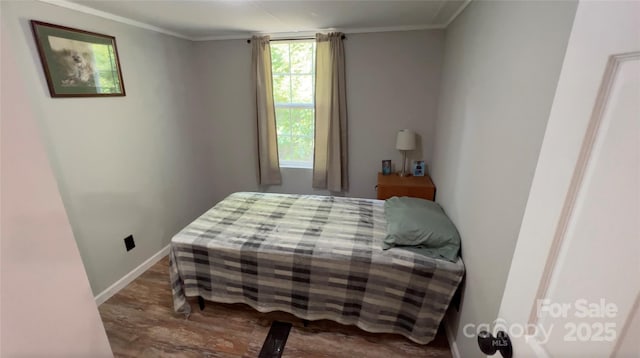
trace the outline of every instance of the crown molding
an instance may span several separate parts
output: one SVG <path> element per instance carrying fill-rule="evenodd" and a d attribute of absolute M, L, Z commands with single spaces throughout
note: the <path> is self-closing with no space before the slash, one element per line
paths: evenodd
<path fill-rule="evenodd" d="M 179 38 L 193 41 L 194 39 L 188 36 L 172 31 L 142 22 L 96 9 L 83 5 L 64 0 L 38 0 L 40 2 L 81 12 L 87 14 L 96 16 L 128 25 L 161 33 Z"/>
<path fill-rule="evenodd" d="M 43 3 L 61 7 L 125 24 L 140 28 L 145 29 L 183 39 L 194 41 L 240 40 L 249 38 L 254 35 L 264 35 L 269 34 L 274 39 L 286 37 L 304 37 L 315 36 L 315 33 L 320 32 L 339 31 L 346 34 L 369 33 L 409 31 L 446 29 L 455 19 L 469 4 L 473 0 L 465 0 L 464 4 L 457 10 L 445 24 L 430 24 L 383 27 L 358 28 L 348 29 L 320 29 L 291 32 L 271 33 L 254 33 L 214 36 L 206 36 L 192 37 L 156 26 L 107 12 L 99 10 L 83 5 L 64 0 L 37 0 Z"/>
<path fill-rule="evenodd" d="M 196 37 L 192 38 L 192 41 L 200 42 L 207 41 L 230 40 L 246 40 L 257 34 L 255 33 L 248 33 L 246 34 L 228 35 L 212 36 L 208 36 Z M 272 38 L 275 38 L 275 34 L 272 34 Z M 303 36 L 299 34 L 298 34 L 298 36 Z"/>
<path fill-rule="evenodd" d="M 448 27 L 465 9 L 471 2 L 473 0 L 465 0 L 465 1 L 462 6 L 458 9 L 444 25 L 444 28 Z"/>
<path fill-rule="evenodd" d="M 290 32 L 268 32 L 252 33 L 233 35 L 211 36 L 195 37 L 191 39 L 198 42 L 205 41 L 230 40 L 238 40 L 247 39 L 255 35 L 270 35 L 271 39 L 285 38 L 308 37 L 314 37 L 317 32 L 342 32 L 346 34 L 369 33 L 392 32 L 409 31 L 428 30 L 443 29 L 447 27 L 443 24 L 439 24 L 437 25 L 414 25 L 406 26 L 384 27 L 359 28 L 349 29 L 321 29 Z"/>
<path fill-rule="evenodd" d="M 359 28 L 344 30 L 341 32 L 354 34 L 357 33 L 368 33 L 389 32 L 412 31 L 426 30 L 443 29 L 446 27 L 442 24 L 422 24 L 420 25 L 392 26 L 390 27 L 379 27 Z"/>

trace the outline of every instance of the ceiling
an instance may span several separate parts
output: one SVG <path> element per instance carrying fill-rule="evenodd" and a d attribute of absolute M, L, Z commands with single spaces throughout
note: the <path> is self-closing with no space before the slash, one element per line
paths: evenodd
<path fill-rule="evenodd" d="M 41 0 L 55 5 L 62 6 L 181 37 L 196 40 L 228 39 L 245 38 L 252 34 L 262 33 L 275 35 L 279 34 L 306 33 L 335 30 L 347 33 L 444 28 L 460 13 L 470 0 L 424 0 L 402 1 L 398 0 L 286 1 L 256 0 L 195 1 L 189 0 L 141 0 L 135 1 L 127 0 Z"/>

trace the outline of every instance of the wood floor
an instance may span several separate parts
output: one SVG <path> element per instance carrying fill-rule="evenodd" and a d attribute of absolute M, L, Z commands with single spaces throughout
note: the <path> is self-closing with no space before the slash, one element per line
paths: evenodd
<path fill-rule="evenodd" d="M 100 312 L 113 352 L 116 357 L 257 357 L 273 320 L 289 322 L 293 325 L 282 357 L 439 357 L 452 357 L 445 337 L 441 332 L 430 345 L 418 345 L 399 335 L 367 333 L 354 326 L 345 326 L 329 321 L 312 321 L 307 328 L 303 326 L 301 320 L 292 315 L 281 312 L 261 313 L 244 304 L 221 304 L 208 302 L 204 311 L 199 311 L 196 299 L 191 302 L 193 312 L 188 321 L 173 312 L 171 292 L 168 283 L 168 258 L 165 258 L 99 307 Z"/>

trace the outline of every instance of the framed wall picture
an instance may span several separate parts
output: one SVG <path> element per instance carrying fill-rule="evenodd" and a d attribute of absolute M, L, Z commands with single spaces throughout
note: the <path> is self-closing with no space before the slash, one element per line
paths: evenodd
<path fill-rule="evenodd" d="M 385 175 L 390 175 L 392 172 L 392 164 L 391 160 L 382 160 L 382 174 Z"/>
<path fill-rule="evenodd" d="M 424 176 L 425 174 L 425 162 L 421 160 L 417 160 L 419 161 L 413 161 L 413 175 L 416 176 Z"/>
<path fill-rule="evenodd" d="M 31 25 L 51 97 L 89 97 L 112 96 L 125 96 L 125 92 L 117 50 L 115 37 L 32 20 Z"/>

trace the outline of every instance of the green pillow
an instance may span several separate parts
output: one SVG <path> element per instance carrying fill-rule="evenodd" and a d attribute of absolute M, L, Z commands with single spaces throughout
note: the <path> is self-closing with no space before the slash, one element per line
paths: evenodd
<path fill-rule="evenodd" d="M 406 197 L 394 197 L 385 201 L 385 215 L 387 222 L 387 235 L 383 243 L 383 249 L 388 249 L 395 246 L 411 246 L 425 248 L 436 255 L 451 261 L 456 261 L 460 246 L 460 236 L 455 226 L 446 215 L 441 207 L 435 202 L 422 199 Z"/>

